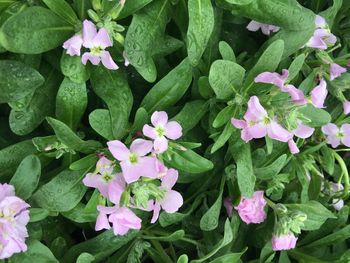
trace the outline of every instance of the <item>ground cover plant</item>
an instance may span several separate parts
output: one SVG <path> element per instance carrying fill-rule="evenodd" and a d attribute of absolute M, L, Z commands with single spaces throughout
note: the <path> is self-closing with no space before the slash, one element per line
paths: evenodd
<path fill-rule="evenodd" d="M 20 263 L 43 262 L 83 263 L 98 262 L 214 263 L 257 262 L 345 263 L 350 261 L 349 189 L 350 105 L 350 1 L 344 0 L 74 0 L 0 0 L 0 262 Z"/>

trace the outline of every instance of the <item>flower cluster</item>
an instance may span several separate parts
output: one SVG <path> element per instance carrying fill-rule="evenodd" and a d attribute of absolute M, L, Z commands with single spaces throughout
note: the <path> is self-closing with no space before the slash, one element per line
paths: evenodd
<path fill-rule="evenodd" d="M 85 20 L 83 23 L 82 33 L 77 34 L 72 37 L 63 43 L 63 48 L 67 50 L 67 54 L 71 56 L 81 56 L 81 48 L 83 47 L 89 50 L 83 54 L 81 60 L 85 66 L 88 60 L 94 65 L 97 65 L 101 62 L 107 69 L 115 70 L 119 68 L 117 64 L 113 60 L 109 51 L 105 49 L 113 46 L 113 42 L 105 28 L 100 28 L 98 31 L 95 24 L 88 20 Z M 125 65 L 129 64 L 126 60 Z"/>
<path fill-rule="evenodd" d="M 164 153 L 168 148 L 168 139 L 179 139 L 182 135 L 182 129 L 178 122 L 172 121 L 168 121 L 168 115 L 164 112 L 154 112 L 151 118 L 154 128 L 146 124 L 143 128 L 144 135 L 154 140 L 152 141 L 138 138 L 133 141 L 129 148 L 123 143 L 117 140 L 107 142 L 108 149 L 116 161 L 112 161 L 103 156 L 99 160 L 96 165 L 96 170 L 92 173 L 87 174 L 83 181 L 86 186 L 92 187 L 98 189 L 102 196 L 113 206 L 99 205 L 97 209 L 99 213 L 96 223 L 95 230 L 110 229 L 112 224 L 113 230 L 116 235 L 124 235 L 131 229 L 140 229 L 142 220 L 134 213 L 132 209 L 139 209 L 145 211 L 153 211 L 153 216 L 150 223 L 155 223 L 159 216 L 161 209 L 168 213 L 174 213 L 183 205 L 183 199 L 180 193 L 172 189 L 178 178 L 178 171 L 174 169 L 166 167 L 161 159 L 161 153 Z"/>
<path fill-rule="evenodd" d="M 27 247 L 24 240 L 28 237 L 28 234 L 26 226 L 29 221 L 29 205 L 24 201 L 15 195 L 15 191 L 13 186 L 6 184 L 0 184 L 0 259 L 4 259 L 12 256 L 13 254 L 26 251 Z"/>

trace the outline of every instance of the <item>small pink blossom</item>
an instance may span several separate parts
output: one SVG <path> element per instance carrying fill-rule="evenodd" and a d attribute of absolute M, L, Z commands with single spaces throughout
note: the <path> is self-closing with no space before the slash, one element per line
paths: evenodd
<path fill-rule="evenodd" d="M 76 34 L 78 35 L 75 35 L 63 43 L 63 48 L 67 50 L 66 53 L 70 55 L 71 56 L 80 56 L 81 52 L 82 45 L 83 43 L 83 39 L 81 35 L 80 34 Z"/>
<path fill-rule="evenodd" d="M 298 124 L 297 128 L 292 131 L 292 134 L 297 137 L 300 138 L 304 139 L 308 138 L 314 133 L 315 129 L 308 126 L 304 124 L 299 120 L 298 119 Z M 293 139 L 288 140 L 288 144 L 290 151 L 292 154 L 296 154 L 300 152 L 300 151 L 297 146 Z"/>
<path fill-rule="evenodd" d="M 166 112 L 162 111 L 157 111 L 152 114 L 151 118 L 151 122 L 154 127 L 148 125 L 148 124 L 144 125 L 143 130 L 144 135 L 154 140 L 154 148 L 156 153 L 162 153 L 167 150 L 168 146 L 168 139 L 175 140 L 182 136 L 182 127 L 178 122 L 174 121 L 168 121 L 168 116 Z"/>
<path fill-rule="evenodd" d="M 233 209 L 234 207 L 230 198 L 228 197 L 226 197 L 223 202 L 223 204 L 226 210 L 227 214 L 228 217 L 231 218 L 233 213 Z"/>
<path fill-rule="evenodd" d="M 264 209 L 267 203 L 265 199 L 264 198 L 264 192 L 262 191 L 256 191 L 251 198 L 248 198 L 242 197 L 239 205 L 235 207 L 233 207 L 237 210 L 240 217 L 245 223 L 249 224 L 253 223 L 254 224 L 259 224 L 263 222 L 266 218 L 266 213 Z"/>
<path fill-rule="evenodd" d="M 85 66 L 88 60 L 94 65 L 98 65 L 101 62 L 107 69 L 115 70 L 119 68 L 115 63 L 112 58 L 109 52 L 105 50 L 107 47 L 111 47 L 113 44 L 106 29 L 102 28 L 97 31 L 96 25 L 86 19 L 83 23 L 83 46 L 90 49 L 90 51 L 83 54 L 82 58 L 82 62 Z"/>
<path fill-rule="evenodd" d="M 28 224 L 29 220 L 29 212 L 28 208 L 30 207 L 26 202 L 19 198 L 15 196 L 15 192 L 13 186 L 6 184 L 0 184 L 0 259 L 10 258 L 13 254 L 26 251 L 27 247 L 25 243 L 25 240 L 28 236 L 26 225 Z"/>
<path fill-rule="evenodd" d="M 331 63 L 333 64 L 330 64 L 330 80 L 333 80 L 338 77 L 342 74 L 346 72 L 347 70 L 346 68 L 339 65 L 335 63 Z"/>
<path fill-rule="evenodd" d="M 345 115 L 349 114 L 350 112 L 350 101 L 347 100 L 343 102 L 343 110 Z"/>
<path fill-rule="evenodd" d="M 274 251 L 277 251 L 294 249 L 296 245 L 298 238 L 293 235 L 295 234 L 290 233 L 289 234 L 279 235 L 280 236 L 274 235 L 273 234 L 272 241 L 272 247 Z"/>
<path fill-rule="evenodd" d="M 244 120 L 240 120 L 233 118 L 231 120 L 232 124 L 238 129 L 242 129 L 241 134 L 241 139 L 247 142 L 254 138 L 257 139 L 265 137 L 267 135 L 272 139 L 284 142 L 288 142 L 292 138 L 292 134 L 281 126 L 274 118 L 270 119 L 265 109 L 261 105 L 257 96 L 252 96 L 248 102 L 248 107 L 247 111 L 244 116 Z"/>
<path fill-rule="evenodd" d="M 161 209 L 168 213 L 173 213 L 177 211 L 183 204 L 183 199 L 180 193 L 174 190 L 172 190 L 172 188 L 175 184 L 178 178 L 178 171 L 174 169 L 169 169 L 167 173 L 162 179 L 161 185 L 161 189 L 165 192 L 164 196 L 162 200 L 157 200 L 154 202 L 153 211 L 153 216 L 151 222 L 151 223 L 155 223 L 157 221 Z"/>
<path fill-rule="evenodd" d="M 110 141 L 107 143 L 109 150 L 116 159 L 119 160 L 123 175 L 127 184 L 137 181 L 141 176 L 152 178 L 157 178 L 158 173 L 157 168 L 158 163 L 156 158 L 147 156 L 146 155 L 152 151 L 153 145 L 151 141 L 141 139 L 137 139 L 132 142 L 129 150 L 120 140 Z"/>
<path fill-rule="evenodd" d="M 311 96 L 311 103 L 317 108 L 325 108 L 324 103 L 328 93 L 326 80 L 322 79 L 321 79 L 318 86 L 317 86 L 310 92 Z"/>
<path fill-rule="evenodd" d="M 261 29 L 262 33 L 266 35 L 270 35 L 271 32 L 275 32 L 279 31 L 280 28 L 276 26 L 267 24 L 260 23 L 256 21 L 252 20 L 247 26 L 247 29 L 250 31 L 256 32 L 257 31 L 260 29 Z"/>
<path fill-rule="evenodd" d="M 326 135 L 327 139 L 327 143 L 332 144 L 330 145 L 334 148 L 338 147 L 341 143 L 346 146 L 350 148 L 350 124 L 343 124 L 339 129 L 336 124 L 330 123 L 322 127 L 322 132 Z"/>
<path fill-rule="evenodd" d="M 133 213 L 129 208 L 125 207 L 110 207 L 98 206 L 99 215 L 97 219 L 95 228 L 97 232 L 98 231 L 104 229 L 111 229 L 110 222 L 112 225 L 113 231 L 115 235 L 124 235 L 131 229 L 137 230 L 141 229 L 141 224 L 142 220 Z"/>
<path fill-rule="evenodd" d="M 336 42 L 337 40 L 336 38 L 330 31 L 326 22 L 324 18 L 318 15 L 317 15 L 315 20 L 316 30 L 315 30 L 313 35 L 310 39 L 306 45 L 307 46 L 313 48 L 326 50 L 329 46 L 333 46 Z"/>

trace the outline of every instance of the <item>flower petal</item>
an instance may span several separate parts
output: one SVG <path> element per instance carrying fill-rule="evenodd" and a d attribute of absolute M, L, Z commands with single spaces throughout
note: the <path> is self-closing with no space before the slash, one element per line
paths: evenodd
<path fill-rule="evenodd" d="M 97 46 L 103 49 L 106 49 L 107 47 L 111 47 L 113 44 L 106 29 L 105 28 L 101 28 L 96 35 L 93 40 L 94 47 L 95 46 Z"/>
<path fill-rule="evenodd" d="M 174 140 L 179 139 L 182 135 L 182 128 L 180 124 L 178 122 L 174 121 L 171 121 L 167 123 L 165 127 L 166 131 L 166 132 L 165 136 L 169 138 L 170 139 Z"/>
<path fill-rule="evenodd" d="M 107 142 L 108 148 L 109 150 L 116 159 L 120 161 L 127 160 L 128 160 L 130 153 L 129 149 L 125 146 L 125 144 L 118 140 L 113 140 L 115 141 L 111 141 Z"/>
<path fill-rule="evenodd" d="M 315 107 L 320 108 L 324 108 L 324 103 L 328 93 L 326 80 L 322 79 L 321 78 L 319 85 L 317 86 L 311 91 L 311 95 L 312 103 Z"/>
<path fill-rule="evenodd" d="M 167 173 L 161 180 L 162 181 L 161 184 L 162 187 L 169 190 L 174 186 L 178 179 L 178 171 L 172 168 L 168 170 Z"/>
<path fill-rule="evenodd" d="M 292 131 L 294 135 L 300 138 L 301 138 L 305 139 L 309 137 L 314 133 L 315 129 L 305 125 L 300 122 L 295 130 Z"/>
<path fill-rule="evenodd" d="M 113 70 L 117 70 L 119 68 L 118 66 L 113 60 L 109 52 L 107 51 L 101 51 L 100 53 L 100 57 L 103 65 L 108 69 Z"/>
<path fill-rule="evenodd" d="M 163 200 L 160 202 L 163 209 L 168 213 L 173 213 L 177 211 L 183 204 L 183 199 L 180 193 L 176 191 L 172 190 L 171 190 L 167 192 Z"/>
<path fill-rule="evenodd" d="M 151 123 L 155 126 L 160 125 L 165 126 L 168 121 L 168 116 L 166 112 L 164 111 L 156 111 L 152 114 L 151 119 Z"/>
<path fill-rule="evenodd" d="M 154 142 L 153 146 L 156 153 L 159 154 L 165 152 L 168 148 L 168 141 L 164 136 L 162 137 L 157 137 L 154 141 Z"/>
<path fill-rule="evenodd" d="M 91 48 L 95 45 L 93 45 L 93 40 L 95 37 L 97 33 L 97 30 L 95 24 L 88 20 L 84 20 L 83 25 L 83 46 L 87 48 Z"/>
<path fill-rule="evenodd" d="M 279 124 L 275 121 L 273 119 L 268 126 L 268 131 L 267 129 L 268 136 L 272 139 L 284 142 L 288 142 L 292 137 L 293 135 Z"/>
<path fill-rule="evenodd" d="M 155 129 L 156 128 L 149 126 L 151 125 L 146 124 L 143 126 L 143 130 L 142 130 L 144 135 L 147 137 L 152 138 L 150 139 L 155 139 L 157 136 Z"/>
<path fill-rule="evenodd" d="M 133 141 L 130 147 L 130 151 L 133 153 L 137 153 L 139 157 L 140 156 L 144 156 L 152 151 L 153 145 L 154 144 L 150 141 L 142 139 L 137 139 Z"/>

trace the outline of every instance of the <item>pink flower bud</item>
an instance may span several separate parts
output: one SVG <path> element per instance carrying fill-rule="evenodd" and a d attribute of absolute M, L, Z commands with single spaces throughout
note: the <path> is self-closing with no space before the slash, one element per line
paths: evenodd
<path fill-rule="evenodd" d="M 265 199 L 264 198 L 264 192 L 262 191 L 256 191 L 251 198 L 247 198 L 243 197 L 242 198 L 239 205 L 234 208 L 237 210 L 240 217 L 245 223 L 249 224 L 253 223 L 254 224 L 259 224 L 263 222 L 266 218 L 266 213 L 264 209 L 267 203 Z"/>
<path fill-rule="evenodd" d="M 289 250 L 295 248 L 298 238 L 296 237 L 291 233 L 287 234 L 278 236 L 277 235 L 273 235 L 272 240 L 272 247 L 274 251 L 287 250 Z"/>

